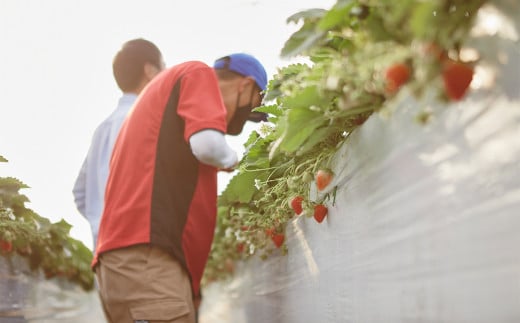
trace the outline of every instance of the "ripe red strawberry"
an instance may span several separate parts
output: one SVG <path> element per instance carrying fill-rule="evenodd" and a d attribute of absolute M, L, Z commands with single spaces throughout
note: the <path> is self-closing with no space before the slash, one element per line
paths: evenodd
<path fill-rule="evenodd" d="M 12 242 L 3 240 L 0 240 L 0 248 L 2 252 L 4 252 L 8 253 L 12 251 L 13 247 Z"/>
<path fill-rule="evenodd" d="M 411 74 L 409 66 L 403 63 L 397 63 L 393 65 L 386 69 L 385 73 L 386 87 L 386 92 L 390 94 L 395 93 L 403 84 L 407 82 Z"/>
<path fill-rule="evenodd" d="M 275 233 L 271 238 L 274 243 L 278 249 L 283 244 L 285 236 L 281 233 Z"/>
<path fill-rule="evenodd" d="M 268 237 L 272 237 L 275 231 L 275 229 L 273 228 L 267 228 L 269 229 L 265 229 L 265 233 Z"/>
<path fill-rule="evenodd" d="M 328 212 L 328 208 L 322 204 L 319 204 L 314 207 L 314 213 L 313 215 L 315 220 L 319 223 L 321 223 L 324 219 L 326 216 Z"/>
<path fill-rule="evenodd" d="M 331 181 L 333 176 L 332 172 L 328 170 L 321 169 L 316 172 L 315 179 L 317 188 L 320 192 L 322 190 L 329 185 Z"/>
<path fill-rule="evenodd" d="M 245 244 L 243 243 L 238 243 L 237 246 L 237 252 L 241 253 L 243 252 L 245 248 Z"/>
<path fill-rule="evenodd" d="M 295 196 L 291 201 L 290 203 L 291 207 L 297 215 L 300 215 L 302 213 L 303 209 L 302 205 L 303 199 L 303 197 L 301 196 Z"/>
<path fill-rule="evenodd" d="M 462 99 L 466 92 L 473 78 L 473 68 L 467 64 L 461 62 L 450 60 L 446 60 L 443 66 L 442 75 L 444 87 L 446 93 L 449 98 L 456 101 Z"/>

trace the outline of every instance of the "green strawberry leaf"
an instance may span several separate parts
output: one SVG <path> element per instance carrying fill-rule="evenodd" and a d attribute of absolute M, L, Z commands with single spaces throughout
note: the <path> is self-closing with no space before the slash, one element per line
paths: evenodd
<path fill-rule="evenodd" d="M 254 109 L 253 111 L 266 113 L 271 114 L 276 116 L 280 116 L 283 114 L 283 110 L 282 110 L 276 105 L 270 105 L 266 106 L 261 106 Z"/>
<path fill-rule="evenodd" d="M 225 194 L 221 194 L 222 203 L 228 203 L 232 204 L 237 202 L 242 203 L 249 202 L 256 191 L 255 182 L 257 180 L 265 180 L 266 176 L 264 172 L 251 171 L 245 170 L 232 178 L 227 185 L 225 190 Z"/>
<path fill-rule="evenodd" d="M 423 2 L 418 4 L 414 10 L 410 19 L 410 26 L 412 31 L 417 38 L 431 38 L 435 34 L 436 30 L 431 28 L 433 21 L 434 15 L 431 13 L 436 11 L 437 5 L 432 2 Z"/>
<path fill-rule="evenodd" d="M 325 120 L 326 120 L 321 112 L 315 111 L 308 109 L 301 108 L 289 110 L 288 117 L 287 127 L 282 140 L 280 147 L 283 151 L 289 152 L 294 152 L 311 136 L 312 136 L 315 130 L 322 125 Z"/>
<path fill-rule="evenodd" d="M 318 144 L 324 140 L 330 135 L 331 131 L 332 130 L 328 127 L 322 127 L 322 128 L 315 130 L 312 135 L 307 139 L 301 147 L 297 150 L 298 154 L 302 155 L 302 154 L 306 153 L 313 148 L 317 144 Z"/>
<path fill-rule="evenodd" d="M 354 4 L 350 1 L 346 1 L 338 3 L 325 14 L 318 24 L 318 28 L 321 30 L 327 30 L 332 29 L 341 24 L 344 25 L 344 21 L 349 15 L 349 13 Z"/>
<path fill-rule="evenodd" d="M 310 9 L 298 12 L 288 17 L 286 20 L 287 23 L 297 23 L 301 20 L 309 19 L 310 20 L 318 20 L 322 18 L 326 13 L 327 11 L 323 9 L 317 8 L 312 8 L 314 9 Z"/>
<path fill-rule="evenodd" d="M 297 92 L 293 93 L 293 95 L 282 99 L 282 105 L 290 109 L 301 108 L 307 109 L 312 106 L 317 106 L 319 107 L 327 103 L 324 99 L 320 92 L 318 87 L 314 85 L 310 86 L 307 86 Z"/>
<path fill-rule="evenodd" d="M 294 33 L 285 43 L 281 51 L 280 56 L 283 58 L 288 58 L 303 54 L 311 48 L 321 40 L 322 40 L 326 33 L 325 31 L 317 30 L 314 25 L 304 24 L 301 29 Z"/>

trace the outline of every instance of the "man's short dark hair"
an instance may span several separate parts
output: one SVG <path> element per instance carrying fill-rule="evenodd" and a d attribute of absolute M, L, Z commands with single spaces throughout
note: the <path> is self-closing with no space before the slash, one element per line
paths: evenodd
<path fill-rule="evenodd" d="M 127 92 L 135 90 L 139 85 L 144 73 L 144 64 L 149 63 L 160 69 L 162 64 L 162 54 L 156 45 L 149 41 L 141 38 L 137 38 L 126 42 L 115 56 L 113 60 L 113 74 L 117 84 L 123 92 Z"/>

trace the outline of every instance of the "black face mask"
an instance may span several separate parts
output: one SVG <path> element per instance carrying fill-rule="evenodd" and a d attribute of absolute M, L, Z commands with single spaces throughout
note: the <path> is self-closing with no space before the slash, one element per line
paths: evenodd
<path fill-rule="evenodd" d="M 240 107 L 237 106 L 237 108 L 232 118 L 227 127 L 227 134 L 232 135 L 237 135 L 241 133 L 245 124 L 249 117 L 252 109 L 252 105 L 250 102 L 248 105 Z"/>
<path fill-rule="evenodd" d="M 236 103 L 236 107 L 237 107 L 233 116 L 227 127 L 227 134 L 232 135 L 237 135 L 241 133 L 245 124 L 245 122 L 249 119 L 251 112 L 253 108 L 253 98 L 255 91 L 254 87 L 251 92 L 250 97 L 249 104 L 243 106 L 239 106 L 240 98 L 241 93 L 238 94 Z"/>

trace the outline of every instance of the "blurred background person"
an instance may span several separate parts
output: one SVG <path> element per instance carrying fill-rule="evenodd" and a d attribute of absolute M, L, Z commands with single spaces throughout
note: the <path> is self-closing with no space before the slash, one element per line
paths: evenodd
<path fill-rule="evenodd" d="M 110 159 L 113 147 L 121 126 L 128 112 L 134 103 L 137 97 L 144 88 L 165 66 L 161 52 L 155 44 L 142 38 L 126 41 L 115 56 L 112 65 L 114 77 L 118 86 L 123 93 L 114 111 L 98 125 L 93 135 L 89 149 L 79 172 L 73 188 L 74 201 L 78 210 L 88 221 L 91 227 L 94 249 L 96 244 L 100 219 L 103 209 L 105 188 L 108 176 Z"/>

